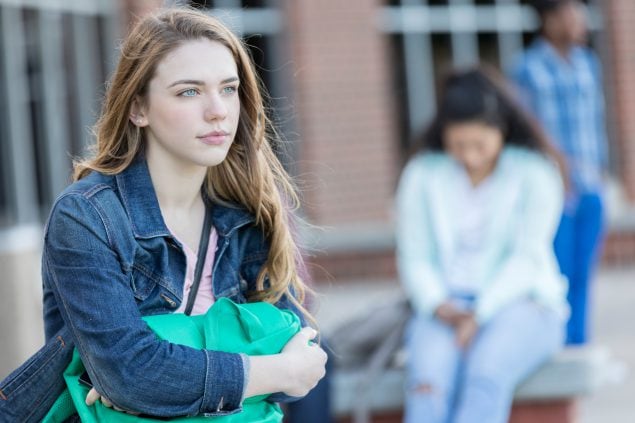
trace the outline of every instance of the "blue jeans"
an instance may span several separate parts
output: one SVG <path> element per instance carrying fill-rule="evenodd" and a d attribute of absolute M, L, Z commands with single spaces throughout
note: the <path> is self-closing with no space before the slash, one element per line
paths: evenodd
<path fill-rule="evenodd" d="M 406 344 L 408 351 L 405 418 L 405 423 L 471 423 L 475 422 L 506 423 L 512 403 L 514 390 L 519 383 L 560 348 L 564 337 L 564 323 L 558 314 L 530 300 L 522 300 L 508 306 L 496 315 L 481 328 L 466 351 L 459 350 L 456 344 L 454 331 L 449 326 L 435 318 L 413 316 L 406 333 Z"/>
<path fill-rule="evenodd" d="M 604 236 L 603 211 L 602 197 L 596 193 L 587 193 L 579 196 L 573 204 L 568 204 L 562 217 L 554 243 L 555 251 L 562 273 L 569 279 L 569 289 L 567 297 L 571 310 L 570 318 L 568 323 L 566 340 L 567 344 L 584 344 L 587 340 L 588 334 L 588 302 L 589 284 L 597 263 L 601 244 Z"/>

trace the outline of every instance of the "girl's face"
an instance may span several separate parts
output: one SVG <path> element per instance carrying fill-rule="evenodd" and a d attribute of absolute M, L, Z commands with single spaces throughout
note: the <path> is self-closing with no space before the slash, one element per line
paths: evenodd
<path fill-rule="evenodd" d="M 145 128 L 147 139 L 147 158 L 162 163 L 171 162 L 183 167 L 199 166 L 203 167 L 216 166 L 224 160 L 234 139 L 239 121 L 240 103 L 238 92 L 239 83 L 237 66 L 230 50 L 221 43 L 205 39 L 186 42 L 168 54 L 157 66 L 155 75 L 150 82 L 145 100 L 133 106 L 130 119 L 137 125 Z"/>
<path fill-rule="evenodd" d="M 460 163 L 465 167 L 470 176 L 478 178 L 483 178 L 489 175 L 495 167 L 499 155 L 503 147 L 504 142 L 501 130 L 496 127 L 477 121 L 469 121 L 471 122 L 454 123 L 447 125 L 444 131 L 444 141 L 446 151 Z"/>

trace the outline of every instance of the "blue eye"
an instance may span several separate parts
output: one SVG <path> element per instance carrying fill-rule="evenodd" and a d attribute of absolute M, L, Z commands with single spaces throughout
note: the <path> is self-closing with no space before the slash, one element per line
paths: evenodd
<path fill-rule="evenodd" d="M 187 89 L 179 94 L 180 96 L 187 97 L 192 97 L 197 95 L 198 93 L 196 89 Z"/>
<path fill-rule="evenodd" d="M 228 86 L 223 88 L 223 93 L 226 94 L 232 94 L 236 92 L 237 91 L 237 87 L 235 86 Z"/>

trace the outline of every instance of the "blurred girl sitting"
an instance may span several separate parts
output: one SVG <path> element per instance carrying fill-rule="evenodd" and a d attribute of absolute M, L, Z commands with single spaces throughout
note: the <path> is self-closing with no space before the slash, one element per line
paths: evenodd
<path fill-rule="evenodd" d="M 486 67 L 453 73 L 448 76 L 441 91 L 437 114 L 417 146 L 417 151 L 403 171 L 397 194 L 398 221 L 397 240 L 400 278 L 415 310 L 407 331 L 408 377 L 406 392 L 406 422 L 502 423 L 507 421 L 515 387 L 521 381 L 561 347 L 566 316 L 565 281 L 559 272 L 553 249 L 553 239 L 563 203 L 563 183 L 558 171 L 560 160 L 541 131 L 510 98 L 498 73 Z"/>

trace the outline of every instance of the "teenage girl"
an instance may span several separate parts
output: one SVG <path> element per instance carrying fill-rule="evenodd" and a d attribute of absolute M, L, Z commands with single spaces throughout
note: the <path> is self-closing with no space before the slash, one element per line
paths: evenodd
<path fill-rule="evenodd" d="M 0 402 L 0 416 L 19 421 L 39 421 L 51 400 L 56 398 L 63 388 L 62 372 L 69 361 L 73 347 L 77 347 L 94 387 L 86 399 L 89 404 L 97 400 L 126 411 L 156 416 L 217 415 L 239 412 L 243 398 L 272 392 L 271 402 L 305 395 L 324 375 L 326 354 L 312 341 L 317 332 L 308 326 L 293 337 L 279 354 L 259 356 L 194 349 L 159 340 L 143 321 L 142 316 L 169 313 L 205 313 L 218 297 L 228 297 L 236 302 L 265 301 L 296 312 L 306 321 L 302 305 L 305 287 L 298 273 L 301 262 L 290 228 L 290 206 L 298 203 L 291 181 L 271 149 L 277 140 L 263 104 L 263 91 L 244 44 L 219 21 L 195 10 L 168 10 L 141 20 L 123 42 L 120 59 L 107 91 L 101 116 L 97 124 L 94 156 L 75 164 L 74 181 L 56 200 L 46 227 L 43 257 L 44 316 L 47 346 L 0 385 L 4 400 Z"/>

